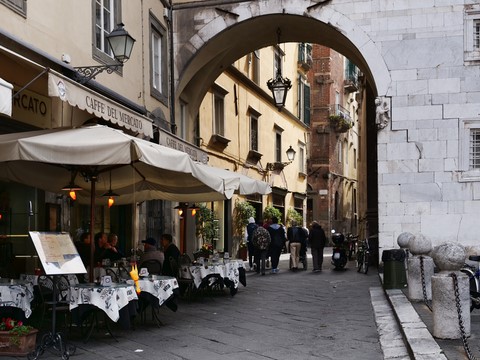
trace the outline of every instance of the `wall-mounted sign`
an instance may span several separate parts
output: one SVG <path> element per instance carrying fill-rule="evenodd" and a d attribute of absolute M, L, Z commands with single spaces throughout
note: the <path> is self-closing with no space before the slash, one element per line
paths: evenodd
<path fill-rule="evenodd" d="M 191 144 L 177 137 L 172 134 L 165 132 L 160 129 L 159 136 L 159 143 L 164 146 L 181 151 L 186 153 L 190 156 L 192 160 L 200 162 L 206 164 L 208 163 L 208 155 L 203 151 Z"/>
<path fill-rule="evenodd" d="M 69 79 L 59 75 L 55 75 L 50 72 L 48 90 L 50 96 L 57 97 L 73 106 L 85 111 L 98 117 L 124 127 L 130 130 L 143 134 L 153 139 L 153 131 L 152 120 L 140 114 L 133 112 L 126 107 L 114 101 L 79 84 L 73 82 Z"/>
<path fill-rule="evenodd" d="M 12 103 L 12 118 L 18 121 L 22 122 L 41 128 L 51 128 L 51 100 L 50 98 L 28 90 L 24 88 L 20 93 L 13 96 Z M 21 89 L 17 86 L 14 86 L 14 93 Z"/>

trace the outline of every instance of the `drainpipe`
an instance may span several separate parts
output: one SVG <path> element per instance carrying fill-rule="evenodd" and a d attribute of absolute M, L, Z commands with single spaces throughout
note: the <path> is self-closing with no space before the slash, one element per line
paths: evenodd
<path fill-rule="evenodd" d="M 172 0 L 170 0 L 169 3 L 167 23 L 168 23 L 169 41 L 169 50 L 170 72 L 170 120 L 171 132 L 176 135 L 177 129 L 175 119 L 175 101 L 174 64 L 173 36 L 173 9 Z"/>

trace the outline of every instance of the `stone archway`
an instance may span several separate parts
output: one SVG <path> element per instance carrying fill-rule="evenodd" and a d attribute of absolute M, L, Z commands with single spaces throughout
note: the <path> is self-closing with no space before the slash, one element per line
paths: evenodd
<path fill-rule="evenodd" d="M 256 49 L 275 44 L 277 27 L 282 29 L 282 42 L 309 42 L 327 46 L 345 55 L 359 66 L 376 96 L 390 96 L 391 80 L 389 71 L 375 42 L 363 28 L 333 5 L 324 5 L 316 1 L 305 2 L 285 1 L 267 1 L 248 2 L 200 2 L 174 6 L 174 45 L 175 101 L 182 99 L 190 104 L 190 109 L 197 109 L 210 84 L 232 63 L 237 59 Z M 190 113 L 191 120 L 195 117 L 197 113 Z M 342 8 L 349 7 L 342 3 Z"/>
<path fill-rule="evenodd" d="M 275 43 L 275 30 L 280 26 L 282 30 L 282 41 L 307 42 L 323 44 L 345 55 L 360 67 L 370 85 L 371 97 L 385 96 L 391 99 L 391 117 L 374 144 L 378 157 L 378 173 L 373 174 L 378 180 L 379 237 L 380 247 L 388 249 L 397 246 L 396 239 L 402 232 L 421 233 L 437 244 L 447 241 L 457 241 L 466 245 L 476 245 L 478 236 L 474 230 L 478 217 L 480 174 L 475 164 L 473 178 L 468 164 L 471 126 L 480 128 L 478 75 L 480 60 L 477 47 L 471 40 L 474 35 L 473 20 L 478 21 L 480 5 L 455 1 L 431 2 L 386 1 L 274 0 L 244 1 L 240 0 L 178 2 L 173 8 L 175 100 L 183 98 L 194 108 L 205 94 L 206 88 L 227 65 L 248 52 Z M 189 120 L 196 116 L 194 109 Z"/>

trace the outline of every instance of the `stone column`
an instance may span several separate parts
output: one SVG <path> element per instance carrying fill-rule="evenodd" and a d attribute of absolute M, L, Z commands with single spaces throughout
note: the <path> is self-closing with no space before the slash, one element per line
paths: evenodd
<path fill-rule="evenodd" d="M 462 245 L 454 243 L 448 243 L 436 247 L 433 253 L 433 259 L 440 272 L 432 277 L 432 303 L 433 325 L 433 336 L 437 338 L 446 339 L 461 339 L 461 332 L 458 318 L 457 301 L 455 294 L 452 273 L 456 274 L 458 280 L 459 300 L 465 335 L 470 336 L 471 323 L 470 312 L 470 305 L 469 282 L 468 277 L 459 271 L 465 261 L 466 255 L 465 249 Z"/>
<path fill-rule="evenodd" d="M 407 261 L 408 274 L 407 278 L 408 292 L 408 297 L 410 301 L 424 301 L 421 265 L 421 256 L 423 259 L 423 271 L 427 301 L 432 299 L 431 284 L 431 278 L 434 273 L 434 263 L 432 258 L 428 256 L 432 249 L 431 241 L 422 234 L 417 234 L 408 238 L 408 244 L 409 252 L 414 256 L 410 256 Z"/>
<path fill-rule="evenodd" d="M 428 256 L 424 255 L 416 255 L 412 256 L 408 259 L 408 275 L 407 279 L 408 291 L 408 297 L 410 301 L 423 301 L 424 299 L 423 287 L 421 269 L 421 261 L 420 257 L 423 257 L 423 272 L 425 285 L 426 299 L 431 301 L 432 297 L 431 279 L 434 274 L 434 262 L 432 258 Z"/>

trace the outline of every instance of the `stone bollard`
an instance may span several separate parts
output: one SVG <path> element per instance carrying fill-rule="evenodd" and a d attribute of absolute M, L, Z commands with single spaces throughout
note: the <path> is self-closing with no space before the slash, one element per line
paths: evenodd
<path fill-rule="evenodd" d="M 436 265 L 440 271 L 432 277 L 432 303 L 433 325 L 433 336 L 442 339 L 461 339 L 462 337 L 458 317 L 457 305 L 453 279 L 449 274 L 456 273 L 458 281 L 459 299 L 461 309 L 461 315 L 465 332 L 464 336 L 470 336 L 471 323 L 470 312 L 470 304 L 469 281 L 467 276 L 459 271 L 465 261 L 466 253 L 465 249 L 462 245 L 451 243 L 447 243 L 434 248 L 433 257 Z"/>
<path fill-rule="evenodd" d="M 405 263 L 406 275 L 408 279 L 408 266 L 409 250 L 408 252 L 409 241 L 415 236 L 411 233 L 407 232 L 404 232 L 399 235 L 397 239 L 397 243 L 401 249 L 404 249 L 405 253 Z"/>
<path fill-rule="evenodd" d="M 422 279 L 422 261 L 423 263 L 423 275 L 425 286 L 426 300 L 432 300 L 431 283 L 431 278 L 434 273 L 434 263 L 432 258 L 426 255 L 432 250 L 431 240 L 421 234 L 417 234 L 409 238 L 408 246 L 410 253 L 414 256 L 410 256 L 407 261 L 408 274 L 407 278 L 408 294 L 409 301 L 424 301 L 424 295 Z"/>

